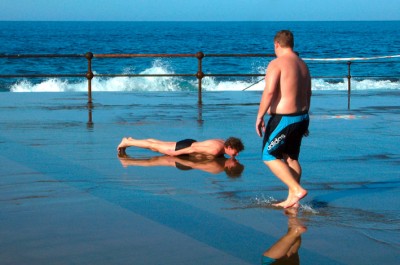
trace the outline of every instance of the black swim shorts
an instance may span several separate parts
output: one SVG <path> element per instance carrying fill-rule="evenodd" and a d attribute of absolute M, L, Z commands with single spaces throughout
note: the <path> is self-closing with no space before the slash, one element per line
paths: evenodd
<path fill-rule="evenodd" d="M 196 142 L 196 140 L 190 139 L 183 139 L 185 140 L 178 141 L 176 144 L 175 151 L 189 147 L 193 144 L 192 143 Z"/>

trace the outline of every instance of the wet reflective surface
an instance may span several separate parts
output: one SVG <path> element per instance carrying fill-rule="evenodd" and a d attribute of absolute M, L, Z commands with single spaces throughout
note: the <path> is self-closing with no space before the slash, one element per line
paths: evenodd
<path fill-rule="evenodd" d="M 197 93 L 95 93 L 93 110 L 86 108 L 86 95 L 78 93 L 1 93 L 0 109 L 0 260 L 5 264 L 260 264 L 265 253 L 283 239 L 293 235 L 296 243 L 291 252 L 301 264 L 396 264 L 400 253 L 400 205 L 398 196 L 400 189 L 400 152 L 398 147 L 400 132 L 400 116 L 399 93 L 394 91 L 385 93 L 353 94 L 351 111 L 347 111 L 347 94 L 329 93 L 314 94 L 311 115 L 310 136 L 304 139 L 300 159 L 303 169 L 302 185 L 310 191 L 295 213 L 273 208 L 272 203 L 286 198 L 286 189 L 269 171 L 261 160 L 261 139 L 256 135 L 254 127 L 260 92 L 244 92 L 205 93 L 202 107 L 197 106 Z M 169 140 L 175 141 L 186 138 L 202 139 L 235 136 L 242 138 L 246 149 L 236 158 L 244 168 L 239 177 L 230 177 L 221 169 L 222 163 L 214 164 L 214 171 L 210 172 L 200 168 L 198 164 L 186 164 L 190 170 L 160 164 L 151 166 L 133 165 L 131 160 L 148 161 L 159 155 L 147 150 L 128 148 L 128 160 L 123 161 L 117 154 L 116 148 L 123 136 Z M 88 127 L 89 112 L 94 123 Z"/>

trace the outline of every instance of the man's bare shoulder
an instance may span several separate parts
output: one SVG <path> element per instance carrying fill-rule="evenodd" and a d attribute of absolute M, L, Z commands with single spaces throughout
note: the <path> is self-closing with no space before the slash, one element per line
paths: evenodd
<path fill-rule="evenodd" d="M 268 65 L 267 69 L 270 68 L 276 67 L 278 64 L 279 66 L 280 58 L 276 58 L 271 61 L 270 62 Z"/>
<path fill-rule="evenodd" d="M 273 60 L 268 64 L 268 66 L 266 70 L 267 73 L 272 73 L 276 71 L 279 71 L 282 67 L 283 63 L 284 65 L 284 60 L 281 58 L 277 58 Z"/>
<path fill-rule="evenodd" d="M 219 156 L 223 154 L 224 148 L 224 140 L 218 139 L 210 139 L 205 141 L 197 142 L 193 143 L 190 148 L 191 148 L 193 154 L 196 155 L 203 155 L 212 157 Z"/>

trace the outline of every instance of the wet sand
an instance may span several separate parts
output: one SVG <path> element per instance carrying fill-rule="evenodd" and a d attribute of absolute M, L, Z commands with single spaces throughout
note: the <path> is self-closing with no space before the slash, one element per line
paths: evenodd
<path fill-rule="evenodd" d="M 295 223 L 305 227 L 298 253 L 301 264 L 397 264 L 400 253 L 400 161 L 399 141 L 400 116 L 399 91 L 386 92 L 353 93 L 350 112 L 347 109 L 347 92 L 314 92 L 311 115 L 310 137 L 304 139 L 300 161 L 303 167 L 302 185 L 310 192 L 295 215 L 273 207 L 271 203 L 286 198 L 286 189 L 263 164 L 260 157 L 261 139 L 256 135 L 254 127 L 260 92 L 233 92 L 203 93 L 203 105 L 198 107 L 196 93 L 95 93 L 93 97 L 94 109 L 88 110 L 86 94 L 79 93 L 1 93 L 0 116 L 0 264 L 260 264 L 263 253 L 277 242 Z M 139 138 L 155 138 L 174 141 L 186 138 L 203 139 L 234 136 L 242 138 L 246 149 L 237 158 L 245 168 L 240 177 L 231 177 L 224 173 L 213 174 L 197 169 L 178 169 L 172 165 L 144 166 L 128 164 L 129 159 L 149 160 L 159 155 L 147 150 L 128 148 L 125 160 L 118 158 L 116 148 L 124 135 Z M 91 117 L 93 124 L 87 124 Z"/>

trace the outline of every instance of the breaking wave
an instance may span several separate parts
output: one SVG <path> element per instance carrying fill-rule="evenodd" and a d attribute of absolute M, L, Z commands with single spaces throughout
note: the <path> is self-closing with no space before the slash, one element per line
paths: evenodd
<path fill-rule="evenodd" d="M 195 76 L 191 77 L 161 76 L 163 77 L 107 77 L 95 76 L 92 80 L 92 91 L 178 91 L 198 91 L 198 81 Z M 34 79 L 20 79 L 9 85 L 5 89 L 2 85 L 4 91 L 17 92 L 86 92 L 88 88 L 87 80 L 82 78 L 78 79 L 49 78 L 40 80 Z M 209 77 L 205 76 L 202 81 L 202 87 L 203 91 L 261 91 L 264 87 L 264 81 L 262 77 Z M 372 79 L 351 79 L 351 90 L 396 90 L 400 89 L 400 79 L 384 79 L 380 80 Z M 339 91 L 348 89 L 348 82 L 346 78 L 338 79 L 323 79 L 319 78 L 312 80 L 312 89 L 315 91 Z M 160 75 L 175 75 L 174 71 L 165 62 L 155 61 L 151 67 L 139 73 L 145 75 L 153 74 Z M 256 69 L 261 75 L 263 70 Z M 125 74 L 129 74 L 130 71 L 126 69 Z"/>

